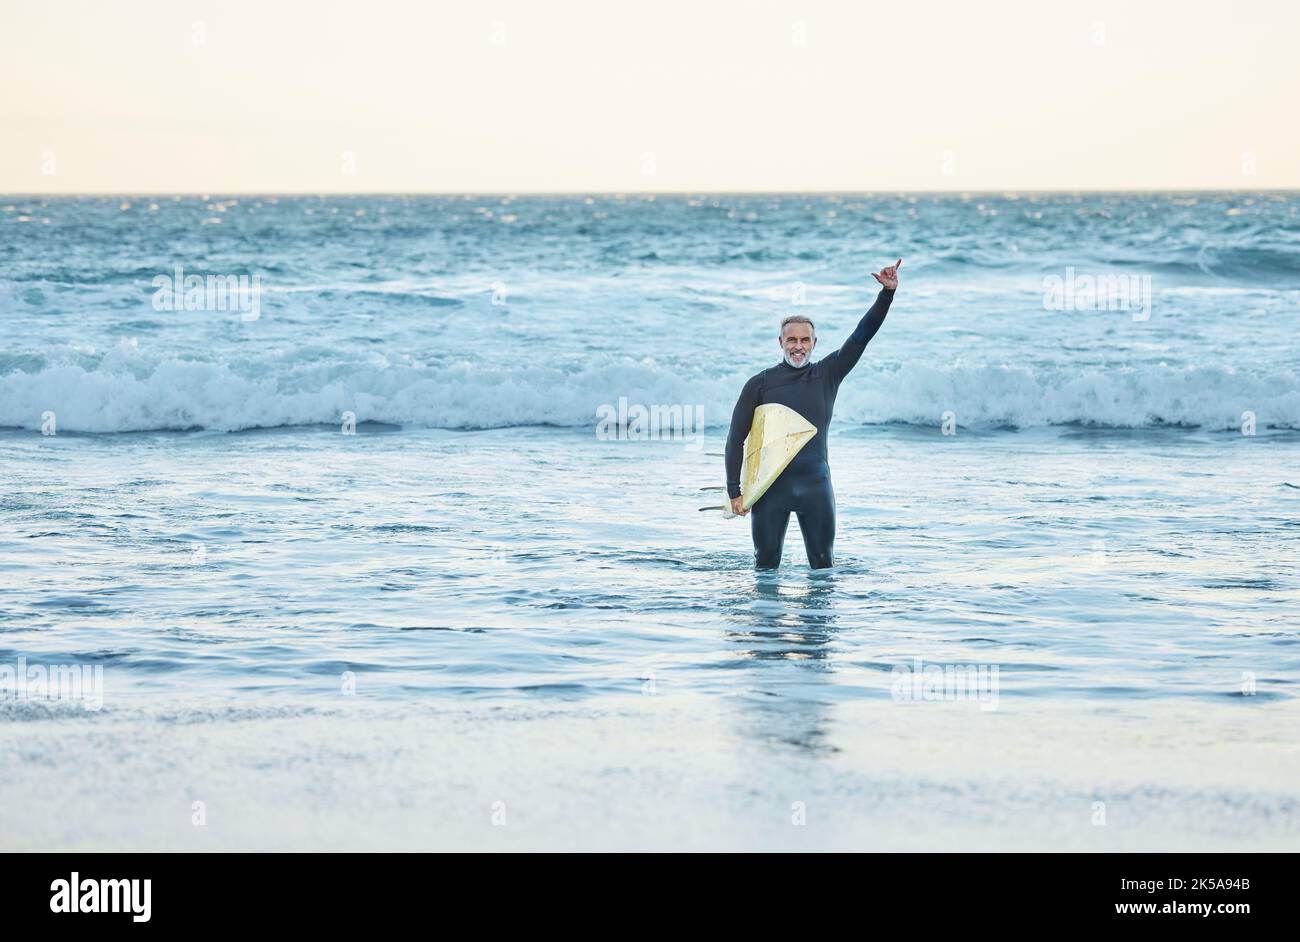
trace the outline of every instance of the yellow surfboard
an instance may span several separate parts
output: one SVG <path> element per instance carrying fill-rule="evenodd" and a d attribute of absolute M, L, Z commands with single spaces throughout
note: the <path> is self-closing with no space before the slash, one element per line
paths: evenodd
<path fill-rule="evenodd" d="M 784 405 L 772 403 L 760 405 L 755 409 L 750 430 L 744 445 L 744 459 L 741 476 L 742 504 L 747 511 L 758 501 L 818 430 L 798 413 Z M 734 517 L 729 502 L 721 507 L 699 508 L 702 510 L 721 509 L 726 518 Z"/>

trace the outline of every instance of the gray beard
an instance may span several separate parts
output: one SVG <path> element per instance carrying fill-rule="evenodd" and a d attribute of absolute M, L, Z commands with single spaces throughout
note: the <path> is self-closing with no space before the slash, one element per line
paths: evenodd
<path fill-rule="evenodd" d="M 809 357 L 805 357 L 803 363 L 797 364 L 791 361 L 789 354 L 783 352 L 783 359 L 786 364 L 794 368 L 799 369 L 807 367 L 811 361 Z"/>

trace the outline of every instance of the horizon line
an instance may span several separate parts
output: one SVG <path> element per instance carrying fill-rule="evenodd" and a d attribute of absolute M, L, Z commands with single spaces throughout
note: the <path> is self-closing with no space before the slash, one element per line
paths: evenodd
<path fill-rule="evenodd" d="M 935 190 L 598 190 L 576 191 L 512 190 L 474 190 L 444 191 L 431 190 L 281 191 L 270 190 L 224 191 L 215 189 L 162 191 L 132 190 L 72 191 L 67 192 L 27 191 L 0 192 L 0 199 L 19 198 L 143 197 L 234 196 L 299 198 L 304 197 L 441 196 L 472 197 L 503 196 L 521 197 L 632 196 L 852 196 L 912 195 L 941 196 L 984 195 L 1159 194 L 1211 194 L 1300 193 L 1300 187 L 1272 188 L 1180 188 L 1162 189 L 1144 188 L 1124 189 L 1102 188 L 1016 189 L 1002 188 Z"/>

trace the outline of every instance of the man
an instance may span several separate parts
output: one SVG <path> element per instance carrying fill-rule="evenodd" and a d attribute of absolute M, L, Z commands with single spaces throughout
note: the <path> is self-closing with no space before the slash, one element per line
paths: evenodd
<path fill-rule="evenodd" d="M 784 318 L 778 340 L 784 361 L 749 378 L 734 408 L 725 454 L 727 489 L 732 512 L 744 516 L 740 486 L 743 446 L 757 405 L 776 402 L 794 410 L 818 430 L 761 498 L 753 505 L 751 526 L 757 569 L 778 568 L 791 511 L 797 514 L 811 569 L 832 567 L 835 529 L 835 506 L 827 455 L 827 434 L 839 385 L 863 355 L 866 345 L 881 327 L 896 290 L 899 261 L 872 276 L 883 286 L 875 302 L 842 347 L 814 364 L 809 361 L 817 341 L 813 321 L 799 314 Z"/>

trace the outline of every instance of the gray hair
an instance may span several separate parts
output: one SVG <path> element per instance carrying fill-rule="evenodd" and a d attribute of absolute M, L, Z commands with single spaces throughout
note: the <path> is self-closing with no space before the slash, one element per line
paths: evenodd
<path fill-rule="evenodd" d="M 780 328 L 780 336 L 784 337 L 784 330 L 787 325 L 793 323 L 808 323 L 815 337 L 815 324 L 809 317 L 799 314 L 792 314 L 787 316 L 782 320 Z"/>

